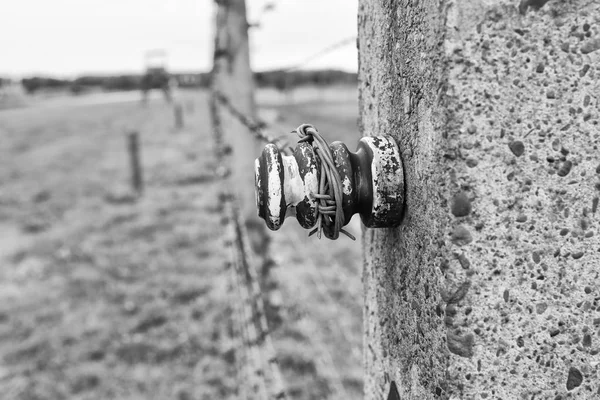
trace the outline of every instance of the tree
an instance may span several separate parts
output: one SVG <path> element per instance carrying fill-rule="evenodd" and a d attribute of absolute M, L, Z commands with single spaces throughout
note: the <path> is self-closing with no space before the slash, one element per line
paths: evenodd
<path fill-rule="evenodd" d="M 600 291 L 598 285 L 600 254 L 598 199 L 600 194 L 598 73 L 600 39 L 594 37 L 600 14 L 600 3 L 523 1 L 518 5 L 509 0 L 401 1 L 359 0 L 359 79 L 362 134 L 367 135 L 392 135 L 397 141 L 403 155 L 406 193 L 405 217 L 398 229 L 367 230 L 364 234 L 365 268 L 365 399 L 502 398 L 554 398 L 576 390 L 580 399 L 600 395 L 598 373 Z"/>

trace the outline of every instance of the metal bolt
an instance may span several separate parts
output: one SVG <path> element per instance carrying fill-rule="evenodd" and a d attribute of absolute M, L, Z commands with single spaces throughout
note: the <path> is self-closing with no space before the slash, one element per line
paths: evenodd
<path fill-rule="evenodd" d="M 336 168 L 343 184 L 342 207 L 346 225 L 354 214 L 359 213 L 365 226 L 370 228 L 393 227 L 398 226 L 402 219 L 404 203 L 404 177 L 401 156 L 397 145 L 393 138 L 386 136 L 371 136 L 360 139 L 356 152 L 350 152 L 343 142 L 334 142 L 330 144 Z M 307 229 L 312 228 L 317 221 L 317 200 L 313 195 L 319 191 L 320 163 L 310 143 L 300 142 L 291 156 L 282 155 L 275 145 L 269 143 L 255 162 L 256 199 L 259 216 L 264 219 L 271 230 L 276 230 L 280 228 L 287 214 L 294 208 L 297 219 L 301 226 Z"/>

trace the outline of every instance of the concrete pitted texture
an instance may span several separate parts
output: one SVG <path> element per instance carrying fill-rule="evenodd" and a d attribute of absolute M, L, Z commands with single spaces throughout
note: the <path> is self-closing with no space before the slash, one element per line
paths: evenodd
<path fill-rule="evenodd" d="M 446 188 L 448 226 L 446 238 L 451 250 L 443 266 L 446 284 L 445 322 L 452 354 L 449 368 L 450 392 L 459 398 L 542 399 L 600 399 L 600 211 L 598 205 L 600 188 L 600 2 L 549 2 L 539 9 L 510 1 L 496 1 L 479 8 L 480 15 L 472 15 L 473 5 L 463 1 L 450 5 L 447 30 L 458 34 L 447 36 L 446 49 L 451 61 L 448 72 L 447 109 L 449 116 L 445 151 L 446 165 L 451 180 Z"/>
<path fill-rule="evenodd" d="M 359 8 L 359 39 L 361 123 L 363 134 L 391 134 L 397 139 L 404 159 L 406 198 L 405 220 L 398 230 L 365 231 L 365 399 L 386 398 L 393 386 L 401 399 L 600 399 L 600 60 L 600 1 L 489 0 L 417 1 L 386 2 L 361 0 Z"/>

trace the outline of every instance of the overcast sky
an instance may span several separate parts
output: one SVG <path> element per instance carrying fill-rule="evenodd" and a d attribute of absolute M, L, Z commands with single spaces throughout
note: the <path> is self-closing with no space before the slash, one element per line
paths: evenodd
<path fill-rule="evenodd" d="M 165 49 L 168 54 L 168 66 L 173 71 L 188 71 L 209 70 L 212 60 L 213 0 L 0 0 L 0 75 L 20 76 L 40 73 L 67 76 L 89 73 L 141 72 L 145 67 L 144 54 L 149 49 Z M 256 71 L 294 65 L 331 44 L 356 34 L 357 0 L 275 0 L 275 10 L 263 15 L 262 26 L 251 30 L 252 65 Z M 305 68 L 333 67 L 351 71 L 357 70 L 356 47 L 351 43 L 328 55 L 309 62 Z M 254 22 L 268 0 L 247 0 L 249 22 Z"/>

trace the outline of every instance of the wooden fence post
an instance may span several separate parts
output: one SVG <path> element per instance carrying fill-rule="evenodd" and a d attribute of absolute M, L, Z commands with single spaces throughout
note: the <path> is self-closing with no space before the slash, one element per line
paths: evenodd
<path fill-rule="evenodd" d="M 138 135 L 138 131 L 131 131 L 127 136 L 127 141 L 131 172 L 131 181 L 132 189 L 138 196 L 142 194 L 143 190 L 143 180 L 142 169 L 140 159 L 140 155 Z"/>
<path fill-rule="evenodd" d="M 184 126 L 184 122 L 183 107 L 181 103 L 177 102 L 176 102 L 173 107 L 174 113 L 174 117 L 175 127 L 177 130 L 181 130 Z"/>
<path fill-rule="evenodd" d="M 600 191 L 599 124 L 600 3 L 521 1 L 520 6 L 509 0 L 395 1 L 359 0 L 359 71 L 361 126 L 363 135 L 392 135 L 398 142 L 403 156 L 406 185 L 406 209 L 403 223 L 398 229 L 366 230 L 364 235 L 365 335 L 365 399 L 501 398 L 505 399 L 564 398 L 572 391 L 580 399 L 600 396 L 599 333 L 600 216 L 597 210 Z"/>

